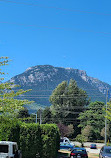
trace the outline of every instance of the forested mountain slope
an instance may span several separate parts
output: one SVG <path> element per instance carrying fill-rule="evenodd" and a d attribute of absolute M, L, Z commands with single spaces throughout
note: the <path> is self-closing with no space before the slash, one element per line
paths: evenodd
<path fill-rule="evenodd" d="M 11 78 L 10 82 L 14 82 L 14 83 L 22 86 L 19 88 L 26 89 L 31 89 L 33 90 L 29 92 L 21 97 L 31 100 L 34 100 L 36 104 L 39 104 L 43 106 L 50 106 L 49 100 L 49 96 L 50 96 L 52 92 L 58 84 L 65 80 L 69 82 L 70 79 L 72 79 L 76 80 L 78 86 L 87 92 L 88 95 L 91 99 L 91 101 L 96 101 L 96 100 L 105 102 L 106 94 L 106 90 L 107 88 L 111 89 L 111 87 L 110 85 L 99 80 L 95 78 L 91 77 L 88 76 L 85 71 L 71 68 L 66 68 L 56 67 L 49 65 L 37 65 L 39 66 L 34 66 L 29 68 L 23 73 Z"/>

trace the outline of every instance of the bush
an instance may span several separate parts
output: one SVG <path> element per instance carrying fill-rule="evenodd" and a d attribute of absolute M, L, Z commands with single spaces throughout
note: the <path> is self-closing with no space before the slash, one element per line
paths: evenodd
<path fill-rule="evenodd" d="M 20 148 L 22 151 L 23 157 L 26 158 L 35 158 L 37 154 L 38 155 L 41 157 L 42 157 L 42 151 L 41 153 L 42 146 L 41 131 L 40 126 L 39 124 L 31 123 L 29 124 L 23 123 L 20 129 Z"/>
<path fill-rule="evenodd" d="M 76 138 L 76 141 L 80 142 L 82 146 L 83 142 L 85 142 L 85 138 L 82 134 L 78 134 Z"/>
<path fill-rule="evenodd" d="M 43 147 L 42 151 L 43 149 L 43 157 L 48 158 L 53 158 L 57 157 L 57 151 L 59 150 L 60 142 L 60 138 L 59 131 L 57 126 L 53 124 L 43 124 L 42 126 L 41 124 L 42 135 Z"/>
<path fill-rule="evenodd" d="M 9 141 L 14 141 L 18 143 L 19 146 L 19 142 L 20 130 L 21 122 L 14 118 L 10 119 L 11 118 L 7 117 L 0 116 L 0 140 Z"/>
<path fill-rule="evenodd" d="M 36 158 L 36 156 L 37 154 L 39 158 L 56 158 L 58 149 L 59 149 L 60 138 L 59 131 L 57 126 L 53 124 L 43 124 L 40 126 L 39 124 L 31 123 L 23 123 L 15 119 L 3 118 L 0 117 L 0 125 L 1 123 L 0 132 L 0 140 L 10 141 L 14 141 L 18 143 L 19 147 L 22 152 L 23 158 Z"/>

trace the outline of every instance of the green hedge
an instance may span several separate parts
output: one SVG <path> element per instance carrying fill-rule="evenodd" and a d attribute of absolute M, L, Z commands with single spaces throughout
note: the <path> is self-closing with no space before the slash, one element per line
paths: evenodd
<path fill-rule="evenodd" d="M 22 152 L 23 158 L 37 158 L 35 157 L 44 158 L 56 158 L 59 147 L 60 137 L 58 127 L 54 124 L 43 124 L 41 125 L 33 123 L 21 123 L 20 121 L 7 119 L 0 119 L 0 140 L 15 141 L 18 143 L 19 147 L 19 148 Z"/>
<path fill-rule="evenodd" d="M 0 116 L 0 140 L 10 141 L 14 141 L 18 143 L 19 146 L 20 133 L 20 130 L 21 122 L 16 119 L 11 119 L 8 117 L 4 117 Z"/>
<path fill-rule="evenodd" d="M 20 131 L 20 149 L 22 150 L 23 158 L 35 158 L 37 154 L 38 155 L 41 157 L 42 157 L 42 144 L 41 133 L 41 129 L 39 124 L 32 123 L 28 124 L 25 123 L 21 126 Z"/>
<path fill-rule="evenodd" d="M 42 148 L 43 153 L 43 157 L 46 158 L 53 158 L 57 157 L 57 152 L 59 149 L 60 140 L 59 131 L 57 126 L 53 124 L 44 124 L 42 125 L 41 126 L 42 137 L 43 145 L 43 150 Z"/>

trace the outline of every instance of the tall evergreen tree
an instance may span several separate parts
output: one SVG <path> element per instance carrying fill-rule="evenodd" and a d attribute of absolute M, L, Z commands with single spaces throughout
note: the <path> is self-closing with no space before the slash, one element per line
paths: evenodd
<path fill-rule="evenodd" d="M 47 107 L 43 110 L 42 115 L 42 120 L 43 118 L 42 122 L 43 124 L 46 123 L 52 123 L 53 121 L 52 113 L 51 112 L 50 107 Z"/>
<path fill-rule="evenodd" d="M 75 133 L 77 133 L 78 129 L 78 119 L 77 119 L 80 113 L 84 111 L 84 107 L 88 105 L 88 98 L 86 92 L 79 88 L 77 85 L 76 81 L 71 79 L 69 83 L 69 85 L 67 81 L 64 81 L 55 88 L 57 89 L 55 89 L 50 97 L 50 101 L 52 104 L 51 109 L 53 114 L 56 118 L 56 122 L 58 119 L 58 123 L 60 123 L 60 122 L 66 125 L 73 124 L 74 126 Z"/>
<path fill-rule="evenodd" d="M 100 136 L 101 131 L 104 127 L 105 123 L 105 119 L 104 110 L 103 111 L 104 106 L 105 106 L 103 102 L 95 101 L 97 102 L 94 102 L 90 103 L 86 110 L 87 111 L 85 111 L 81 113 L 80 114 L 78 120 L 79 118 L 80 122 L 79 127 L 81 127 L 83 131 L 85 130 L 87 126 L 89 126 L 93 129 L 91 131 L 92 133 L 91 135 L 90 133 L 90 138 L 88 139 L 94 139 L 92 140 L 101 139 L 101 134 Z"/>

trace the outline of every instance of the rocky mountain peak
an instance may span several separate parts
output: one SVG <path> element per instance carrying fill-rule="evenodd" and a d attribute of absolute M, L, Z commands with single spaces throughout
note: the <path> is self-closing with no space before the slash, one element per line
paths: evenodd
<path fill-rule="evenodd" d="M 23 73 L 11 78 L 10 82 L 12 82 L 16 84 L 21 85 L 21 88 L 26 89 L 31 89 L 33 90 L 29 93 L 36 95 L 36 96 L 39 95 L 45 94 L 46 96 L 50 96 L 52 91 L 56 88 L 56 86 L 62 82 L 64 80 L 69 82 L 71 80 L 69 79 L 74 79 L 77 83 L 79 87 L 86 91 L 88 95 L 91 99 L 93 101 L 97 100 L 100 101 L 105 101 L 106 88 L 110 88 L 111 90 L 111 86 L 95 78 L 91 77 L 87 75 L 86 71 L 77 69 L 70 68 L 56 67 L 49 65 L 38 65 L 36 66 L 30 67 Z M 48 102 L 48 97 L 44 98 L 45 97 L 38 98 L 34 97 L 34 99 L 32 96 L 32 100 L 33 100 L 37 103 L 43 105 L 50 105 L 49 100 Z"/>

